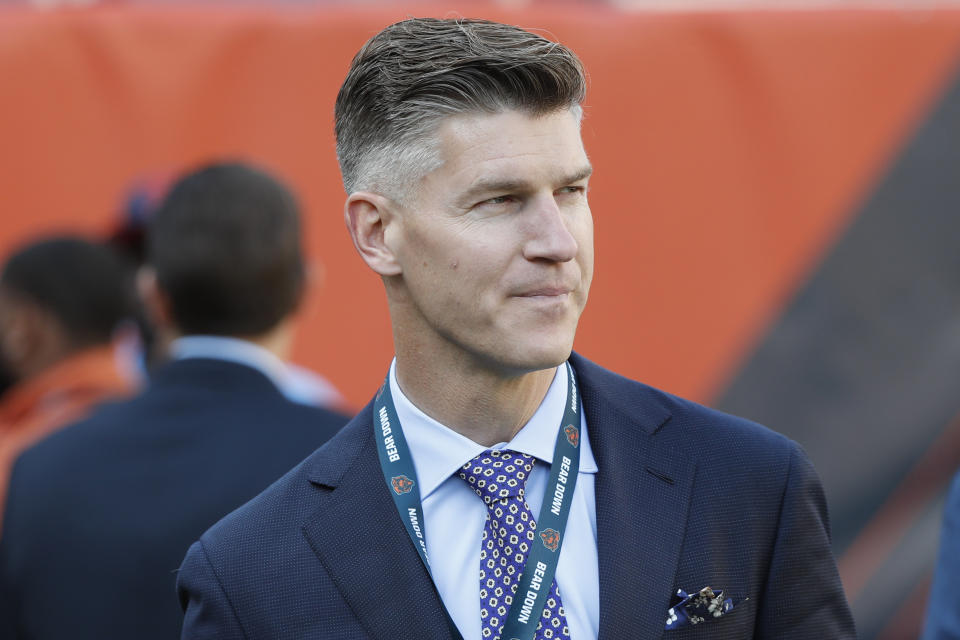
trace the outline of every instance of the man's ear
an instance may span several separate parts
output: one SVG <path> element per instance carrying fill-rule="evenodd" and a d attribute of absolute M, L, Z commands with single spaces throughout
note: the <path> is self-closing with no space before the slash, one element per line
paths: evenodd
<path fill-rule="evenodd" d="M 32 303 L 21 301 L 13 305 L 7 313 L 7 318 L 3 330 L 0 334 L 0 348 L 4 352 L 4 357 L 18 377 L 22 378 L 32 374 L 34 368 L 33 364 L 42 345 L 45 331 L 41 328 L 44 323 L 44 314 Z"/>
<path fill-rule="evenodd" d="M 22 299 L 13 301 L 7 297 L 3 302 L 8 305 L 3 329 L 0 333 L 0 344 L 6 364 L 18 379 L 26 379 L 39 373 L 63 359 L 75 350 L 63 325 L 53 314 L 32 301 Z"/>
<path fill-rule="evenodd" d="M 384 196 L 368 192 L 355 192 L 347 198 L 344 209 L 345 222 L 356 249 L 368 266 L 381 276 L 392 276 L 402 274 L 402 269 L 392 248 L 387 241 L 386 237 L 388 225 L 397 223 L 395 212 L 396 205 Z"/>
<path fill-rule="evenodd" d="M 155 270 L 149 266 L 143 266 L 138 270 L 136 280 L 137 292 L 151 322 L 158 329 L 163 330 L 171 328 L 173 324 L 173 319 L 169 297 L 160 289 Z"/>
<path fill-rule="evenodd" d="M 305 283 L 306 289 L 321 288 L 325 283 L 327 274 L 325 264 L 317 258 L 310 258 L 305 261 L 304 269 Z"/>

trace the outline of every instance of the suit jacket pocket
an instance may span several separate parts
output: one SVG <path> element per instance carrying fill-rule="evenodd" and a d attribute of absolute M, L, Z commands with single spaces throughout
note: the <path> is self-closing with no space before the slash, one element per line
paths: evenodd
<path fill-rule="evenodd" d="M 755 608 L 756 600 L 752 598 L 739 602 L 733 610 L 721 617 L 678 629 L 663 632 L 663 640 L 700 640 L 708 638 L 712 640 L 748 640 L 753 638 L 755 623 Z"/>

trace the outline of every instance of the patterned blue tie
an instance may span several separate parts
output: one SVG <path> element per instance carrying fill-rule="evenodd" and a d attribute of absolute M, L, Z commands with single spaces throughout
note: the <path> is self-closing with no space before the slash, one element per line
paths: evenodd
<path fill-rule="evenodd" d="M 464 465 L 458 475 L 483 499 L 488 511 L 481 542 L 480 567 L 480 586 L 482 637 L 491 640 L 499 640 L 530 549 L 536 538 L 536 522 L 525 500 L 525 483 L 534 465 L 534 460 L 531 456 L 507 450 L 487 450 Z M 570 636 L 556 581 L 554 579 L 535 636 L 536 640 L 555 639 L 569 640 Z"/>

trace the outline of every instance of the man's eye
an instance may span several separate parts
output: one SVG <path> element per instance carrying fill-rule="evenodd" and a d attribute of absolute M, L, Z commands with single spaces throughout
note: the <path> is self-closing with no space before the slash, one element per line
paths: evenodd
<path fill-rule="evenodd" d="M 509 202 L 513 201 L 513 196 L 506 195 L 502 196 L 499 196 L 485 200 L 479 204 L 486 205 L 494 205 L 505 204 Z"/>
<path fill-rule="evenodd" d="M 585 192 L 585 187 L 579 186 L 568 186 L 562 188 L 557 191 L 558 194 L 576 194 Z"/>

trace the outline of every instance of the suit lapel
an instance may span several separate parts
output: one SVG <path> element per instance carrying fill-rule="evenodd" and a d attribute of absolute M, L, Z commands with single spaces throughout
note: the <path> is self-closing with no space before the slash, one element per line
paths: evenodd
<path fill-rule="evenodd" d="M 333 452 L 330 460 L 318 461 L 310 481 L 322 487 L 316 515 L 304 525 L 303 531 L 311 546 L 366 630 L 372 637 L 385 640 L 410 637 L 441 640 L 451 639 L 442 604 L 432 581 L 404 527 L 384 483 L 375 448 L 369 407 L 354 420 L 361 422 L 355 427 L 370 435 L 358 437 L 359 450 L 352 462 L 345 463 L 341 451 Z"/>
<path fill-rule="evenodd" d="M 615 376 L 574 354 L 570 359 L 578 375 L 590 440 L 599 469 L 596 479 L 596 498 L 600 593 L 600 638 L 660 638 L 663 632 L 684 537 L 695 467 L 673 436 L 665 437 L 672 414 L 661 396 L 643 386 Z M 408 535 L 384 484 L 373 440 L 372 413 L 369 406 L 343 430 L 356 431 L 351 449 L 330 449 L 326 457 L 317 457 L 309 478 L 320 487 L 317 514 L 302 527 L 310 545 L 369 634 L 383 640 L 410 637 L 451 640 L 441 600 Z"/>
<path fill-rule="evenodd" d="M 669 408 L 660 397 L 641 385 L 624 381 L 575 356 L 572 360 L 580 376 L 582 397 L 589 435 L 599 469 L 596 479 L 596 498 L 600 593 L 600 638 L 659 638 L 662 634 L 675 585 L 674 581 L 684 536 L 695 469 L 695 464 L 678 449 L 657 438 L 658 432 L 672 419 Z"/>

